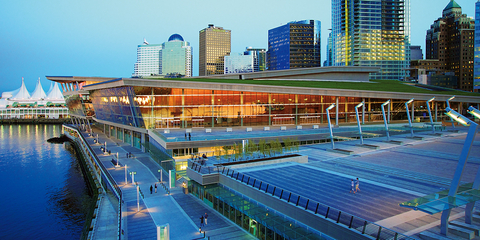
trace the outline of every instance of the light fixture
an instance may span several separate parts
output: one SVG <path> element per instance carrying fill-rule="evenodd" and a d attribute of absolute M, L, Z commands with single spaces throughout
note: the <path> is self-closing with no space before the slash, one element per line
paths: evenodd
<path fill-rule="evenodd" d="M 445 114 L 452 118 L 454 120 L 460 123 L 465 126 L 470 126 L 471 120 L 470 120 L 464 116 L 453 110 L 449 107 L 448 107 L 444 110 L 448 111 Z"/>
<path fill-rule="evenodd" d="M 411 136 L 413 139 L 414 135 L 413 128 L 411 119 L 409 110 L 408 105 L 414 101 L 414 98 L 411 99 L 405 103 L 406 111 L 408 119 L 410 131 L 411 131 Z M 413 111 L 413 109 L 411 110 Z M 411 113 L 413 114 L 413 112 Z"/>
<path fill-rule="evenodd" d="M 469 113 L 475 117 L 480 119 L 480 111 L 472 106 L 470 106 L 467 111 Z"/>

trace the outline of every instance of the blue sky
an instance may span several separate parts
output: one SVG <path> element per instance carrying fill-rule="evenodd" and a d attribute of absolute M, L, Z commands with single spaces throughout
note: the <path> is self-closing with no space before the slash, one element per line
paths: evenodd
<path fill-rule="evenodd" d="M 189 0 L 177 1 L 139 0 L 135 1 L 91 0 L 76 1 L 62 0 L 19 0 L 15 1 L 1 1 L 0 6 L 0 92 L 11 91 L 20 88 L 22 76 L 30 93 L 34 90 L 36 81 L 40 76 L 45 92 L 50 87 L 50 81 L 45 78 L 46 75 L 61 76 L 131 77 L 136 59 L 136 48 L 146 38 L 149 43 L 162 43 L 168 40 L 169 36 L 175 33 L 182 35 L 185 40 L 190 42 L 194 49 L 194 75 L 198 75 L 198 32 L 212 23 L 232 31 L 232 52 L 242 52 L 247 46 L 267 48 L 267 34 L 268 30 L 294 20 L 314 19 L 322 21 L 322 63 L 325 58 L 326 41 L 331 23 L 331 2 L 327 0 L 308 0 L 298 1 L 272 0 L 254 1 L 250 0 L 236 1 L 225 1 L 213 0 L 193 1 Z M 425 33 L 434 20 L 441 16 L 443 8 L 448 4 L 450 0 L 411 0 L 411 45 L 421 45 L 425 50 Z M 473 18 L 475 0 L 456 0 L 465 14 Z"/>

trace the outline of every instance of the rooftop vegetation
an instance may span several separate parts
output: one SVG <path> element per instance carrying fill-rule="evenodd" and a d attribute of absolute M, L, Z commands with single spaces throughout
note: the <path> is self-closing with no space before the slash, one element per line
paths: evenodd
<path fill-rule="evenodd" d="M 396 92 L 417 93 L 432 94 L 453 95 L 476 96 L 480 96 L 480 93 L 475 93 L 462 91 L 446 88 L 436 87 L 433 91 L 420 86 L 430 87 L 427 85 L 415 84 L 394 80 L 370 80 L 370 82 L 345 82 L 323 81 L 307 81 L 285 80 L 251 80 L 229 79 L 206 79 L 184 78 L 180 78 L 178 79 L 154 79 L 157 80 L 169 80 L 191 82 L 225 83 L 238 84 L 266 85 L 277 86 L 296 87 L 319 88 L 344 89 L 351 90 L 362 90 L 375 91 Z"/>

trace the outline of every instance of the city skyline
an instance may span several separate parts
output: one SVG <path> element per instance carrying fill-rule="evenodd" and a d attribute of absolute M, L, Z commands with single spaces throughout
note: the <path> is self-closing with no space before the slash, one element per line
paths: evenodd
<path fill-rule="evenodd" d="M 25 77 L 25 82 L 29 92 L 33 90 L 39 76 L 45 89 L 50 85 L 45 79 L 45 75 L 129 77 L 136 59 L 136 48 L 145 38 L 151 43 L 161 43 L 171 35 L 177 33 L 183 36 L 185 40 L 190 42 L 194 50 L 193 75 L 198 77 L 198 32 L 210 23 L 232 30 L 232 52 L 242 52 L 246 47 L 267 48 L 268 30 L 289 22 L 305 19 L 314 19 L 322 22 L 321 40 L 322 62 L 326 59 L 326 45 L 331 22 L 331 1 L 308 1 L 301 5 L 285 1 L 271 1 L 259 2 L 247 1 L 235 3 L 228 6 L 221 6 L 212 1 L 199 3 L 189 2 L 191 6 L 180 14 L 167 10 L 176 8 L 174 3 L 157 3 L 145 0 L 141 5 L 127 2 L 106 2 L 98 3 L 91 1 L 67 4 L 59 1 L 39 2 L 19 2 L 4 2 L 0 12 L 4 20 L 0 26 L 2 30 L 1 58 L 0 92 L 11 91 L 19 88 L 21 84 L 21 77 Z M 431 23 L 441 16 L 442 11 L 449 1 L 423 0 L 411 2 L 411 45 L 420 45 L 425 54 L 425 34 Z M 258 13 L 256 18 L 248 17 L 248 11 L 241 11 L 251 5 L 258 9 L 273 9 L 277 14 L 265 14 L 269 16 L 263 19 Z M 456 0 L 467 16 L 474 18 L 475 1 L 467 0 Z M 141 15 L 131 13 L 134 8 L 142 8 Z M 209 8 L 212 4 L 217 7 L 213 10 Z M 203 14 L 209 11 L 213 14 Z"/>

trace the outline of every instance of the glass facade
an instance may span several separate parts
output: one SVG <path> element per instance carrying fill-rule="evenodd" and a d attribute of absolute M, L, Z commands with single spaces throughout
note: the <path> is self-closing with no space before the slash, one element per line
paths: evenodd
<path fill-rule="evenodd" d="M 96 118 L 107 121 L 134 127 L 145 128 L 144 122 L 141 116 L 138 104 L 147 100 L 145 99 L 136 97 L 132 87 L 118 87 L 120 88 L 103 89 L 92 91 L 90 94 L 90 99 L 92 99 L 92 103 L 95 110 Z"/>
<path fill-rule="evenodd" d="M 327 123 L 327 116 L 325 110 L 329 105 L 336 102 L 336 97 L 319 95 L 270 93 L 258 92 L 193 89 L 149 87 L 120 87 L 117 88 L 93 91 L 90 96 L 98 119 L 119 123 L 125 125 L 152 129 L 159 128 L 223 127 L 244 126 L 297 125 L 320 124 Z M 356 97 L 338 97 L 338 118 L 340 123 L 356 122 L 355 113 L 355 106 L 364 99 Z M 381 109 L 381 104 L 389 99 L 365 99 L 366 110 L 365 121 L 371 122 L 383 120 Z M 391 120 L 407 120 L 404 100 L 391 99 Z M 415 101 L 415 115 L 425 118 L 427 112 L 425 102 Z M 438 104 L 438 111 L 442 111 L 445 107 L 443 102 Z"/>
<path fill-rule="evenodd" d="M 474 39 L 475 37 L 474 50 L 474 89 L 478 91 L 479 88 L 480 90 L 480 1 L 475 2 L 475 34 Z"/>
<path fill-rule="evenodd" d="M 199 32 L 199 76 L 204 76 L 220 74 L 224 74 L 224 56 L 230 55 L 231 49 L 231 30 L 227 30 L 210 24 L 209 27 L 204 29 Z"/>
<path fill-rule="evenodd" d="M 252 64 L 254 65 L 253 70 L 255 72 L 263 71 L 267 70 L 266 65 L 266 50 L 264 49 L 257 49 L 249 47 L 245 50 L 244 55 L 252 55 L 254 63 Z"/>
<path fill-rule="evenodd" d="M 267 65 L 269 70 L 275 70 L 299 68 L 320 67 L 321 65 L 321 48 L 320 50 L 321 36 L 320 32 L 321 26 L 320 21 L 312 20 L 302 20 L 304 21 L 291 22 L 285 25 L 272 29 L 268 31 L 268 54 Z"/>
<path fill-rule="evenodd" d="M 188 77 L 192 77 L 192 56 L 193 50 L 189 43 L 183 40 L 180 35 L 176 34 L 174 36 L 179 36 L 179 38 L 171 38 L 169 41 L 162 44 L 162 49 L 160 50 L 161 62 L 160 68 L 162 75 L 180 75 Z"/>
<path fill-rule="evenodd" d="M 409 14 L 410 0 L 353 1 L 349 0 L 332 0 L 332 66 L 375 66 L 381 68 L 380 73 L 371 74 L 371 79 L 386 79 L 399 80 L 405 77 L 405 69 L 408 68 L 410 60 L 410 42 L 409 38 L 410 24 L 410 18 Z"/>
<path fill-rule="evenodd" d="M 242 73 L 246 73 L 253 72 L 254 68 L 254 62 L 253 55 L 245 55 L 241 53 L 231 53 L 230 56 L 224 56 L 225 60 L 224 71 L 225 74 Z"/>
<path fill-rule="evenodd" d="M 218 184 L 203 186 L 193 181 L 189 181 L 189 191 L 209 206 L 254 236 L 259 239 L 275 240 L 292 239 L 310 239 L 315 240 L 328 239 L 332 238 L 304 225 L 297 221 L 281 214 L 276 211 L 225 188 Z"/>

